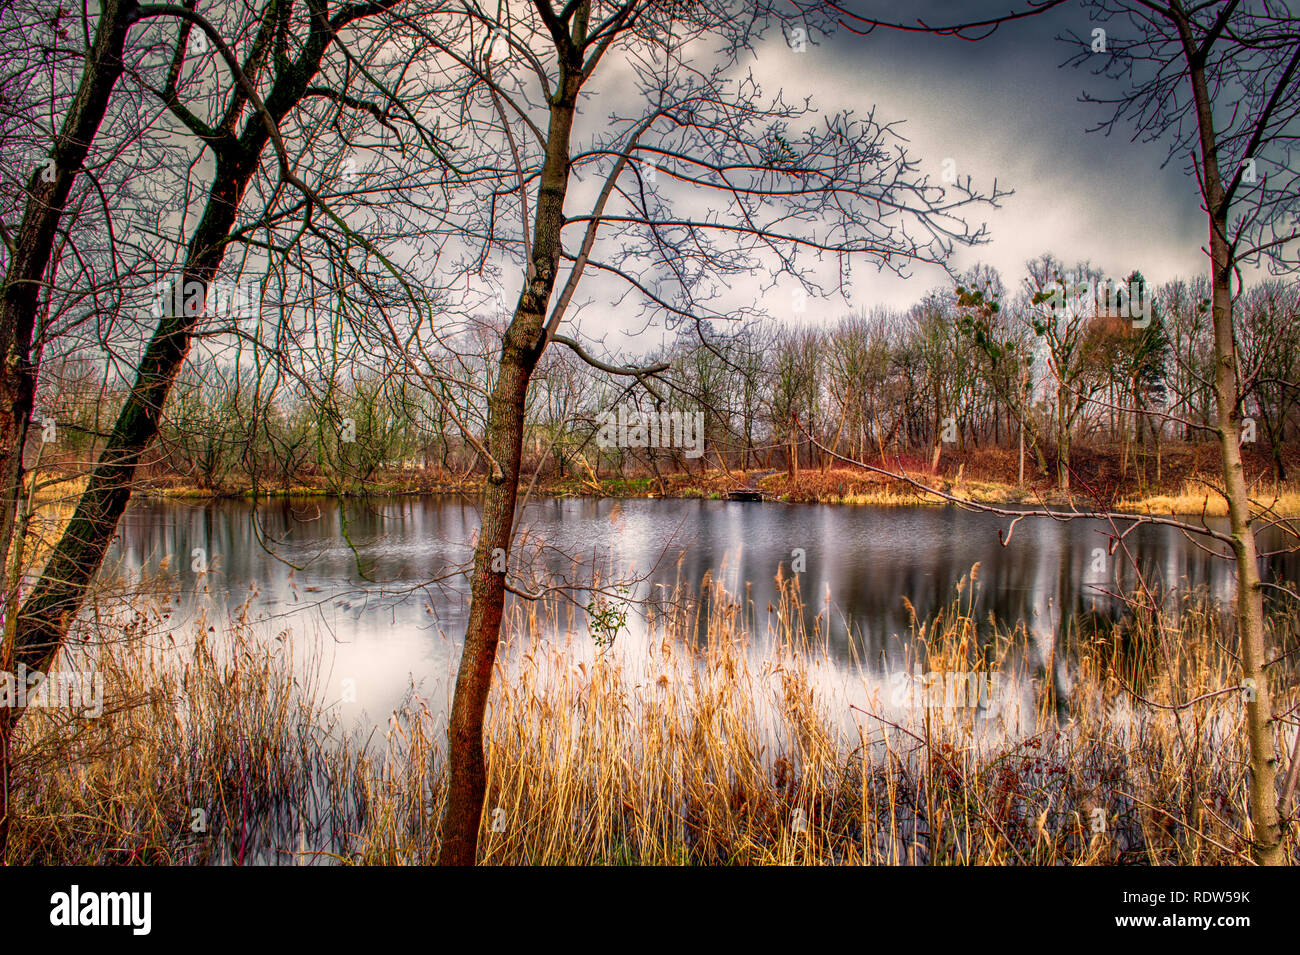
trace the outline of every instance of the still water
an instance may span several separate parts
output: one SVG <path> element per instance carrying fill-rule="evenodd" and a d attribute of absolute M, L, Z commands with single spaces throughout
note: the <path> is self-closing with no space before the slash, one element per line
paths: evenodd
<path fill-rule="evenodd" d="M 898 658 L 912 628 L 908 602 L 923 621 L 954 600 L 959 583 L 979 564 L 972 616 L 1010 627 L 1022 622 L 1045 657 L 1070 620 L 1114 618 L 1123 607 L 1110 593 L 1134 576 L 1123 554 L 1108 554 L 1111 526 L 1097 521 L 1021 520 L 1004 546 L 1008 519 L 951 508 L 893 508 L 710 501 L 550 499 L 532 502 L 524 511 L 517 557 L 538 571 L 586 583 L 595 568 L 604 582 L 628 581 L 630 596 L 651 598 L 684 586 L 696 592 L 707 575 L 745 597 L 757 623 L 754 641 L 763 641 L 768 606 L 776 600 L 775 576 L 797 564 L 808 617 L 826 636 L 831 662 L 848 674 L 881 667 Z M 326 650 L 331 680 L 345 673 L 352 689 L 347 707 L 355 718 L 381 723 L 412 686 L 436 708 L 445 710 L 468 611 L 465 579 L 453 572 L 469 559 L 479 521 L 473 501 L 431 496 L 361 501 L 306 499 L 256 503 L 136 501 L 125 515 L 106 569 L 128 580 L 162 574 L 179 593 L 178 630 L 189 625 L 200 608 L 220 618 L 247 601 L 250 615 L 271 632 L 292 630 L 296 642 L 315 641 Z M 1232 568 L 1173 528 L 1140 527 L 1125 539 L 1149 583 L 1175 595 L 1200 587 L 1220 601 L 1234 596 Z M 1300 580 L 1300 555 L 1267 557 L 1266 580 Z M 618 646 L 635 648 L 647 627 L 634 604 Z M 576 641 L 584 654 L 592 648 L 582 620 L 573 634 L 553 633 L 547 639 Z M 1261 534 L 1261 550 L 1282 549 L 1280 533 Z"/>

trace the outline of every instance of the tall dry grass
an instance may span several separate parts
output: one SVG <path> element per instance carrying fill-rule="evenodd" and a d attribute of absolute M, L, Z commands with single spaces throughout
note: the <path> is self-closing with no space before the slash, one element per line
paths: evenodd
<path fill-rule="evenodd" d="M 1238 864 L 1248 858 L 1246 754 L 1227 620 L 1206 602 L 1188 597 L 1161 612 L 1139 610 L 1112 628 L 1076 628 L 1044 659 L 1033 652 L 1034 635 L 974 618 L 969 583 L 943 614 L 916 622 L 900 670 L 995 673 L 1006 693 L 998 710 L 921 705 L 865 662 L 854 677 L 832 658 L 821 620 L 808 621 L 796 582 L 783 581 L 779 603 L 766 613 L 710 584 L 704 599 L 670 601 L 653 615 L 647 640 L 621 639 L 598 653 L 575 627 L 565 610 L 537 603 L 513 612 L 488 719 L 489 788 L 479 858 L 490 864 Z M 333 718 L 318 681 L 326 662 L 287 632 L 265 635 L 242 613 L 169 634 L 173 602 L 163 598 L 145 608 L 97 613 L 60 665 L 96 669 L 105 676 L 106 710 L 97 720 L 32 709 L 22 721 L 9 863 L 428 863 L 434 859 L 444 771 L 442 712 L 413 693 L 374 734 L 355 735 Z M 1290 714 L 1296 705 L 1297 620 L 1281 613 L 1271 618 L 1277 705 Z M 1288 752 L 1294 717 L 1279 728 L 1279 749 Z M 1292 861 L 1298 853 L 1295 821 L 1285 835 Z"/>
<path fill-rule="evenodd" d="M 1168 494 L 1126 497 L 1117 504 L 1118 509 L 1146 514 L 1165 515 L 1203 515 L 1209 517 L 1226 517 L 1228 513 L 1227 501 L 1221 491 L 1201 481 L 1185 481 L 1178 491 Z M 1300 492 L 1288 485 L 1275 483 L 1252 484 L 1251 493 L 1252 512 L 1272 517 L 1289 517 L 1300 515 Z"/>

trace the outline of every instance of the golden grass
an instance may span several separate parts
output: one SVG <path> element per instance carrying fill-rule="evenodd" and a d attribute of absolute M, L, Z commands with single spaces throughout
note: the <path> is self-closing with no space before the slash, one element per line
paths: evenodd
<path fill-rule="evenodd" d="M 37 503 L 75 502 L 88 484 L 88 475 L 84 473 L 65 474 L 41 469 L 27 476 L 28 486 L 31 490 L 31 499 Z"/>
<path fill-rule="evenodd" d="M 1117 507 L 1122 510 L 1159 515 L 1202 515 L 1224 518 L 1228 514 L 1227 501 L 1220 492 L 1202 482 L 1188 481 L 1177 494 L 1123 499 Z M 1300 517 L 1300 492 L 1282 485 L 1269 488 L 1254 488 L 1251 495 L 1251 513 L 1285 517 Z"/>
<path fill-rule="evenodd" d="M 832 502 L 860 506 L 877 506 L 881 507 L 910 506 L 945 503 L 942 499 L 932 495 L 923 495 L 905 487 L 896 487 L 889 485 L 883 485 L 867 492 L 851 493 L 838 497 Z"/>
<path fill-rule="evenodd" d="M 996 482 L 969 480 L 936 479 L 932 474 L 912 475 L 918 482 L 932 486 L 962 500 L 971 502 L 996 505 L 1022 502 L 1028 496 L 1023 490 Z M 889 507 L 927 505 L 943 505 L 950 502 L 938 495 L 922 492 L 900 482 L 891 482 L 861 493 L 853 493 L 836 497 L 827 503 Z"/>
<path fill-rule="evenodd" d="M 569 620 L 556 605 L 532 606 L 510 617 L 486 729 L 490 776 L 479 850 L 483 863 L 935 864 L 1239 864 L 1247 854 L 1246 765 L 1240 693 L 1220 691 L 1237 683 L 1220 614 L 1191 598 L 1160 618 L 1139 610 L 1123 629 L 1075 633 L 1054 650 L 1046 672 L 1025 668 L 1031 634 L 1000 628 L 993 643 L 979 641 L 967 586 L 937 618 L 917 621 L 903 673 L 914 664 L 942 674 L 978 670 L 1016 688 L 993 718 L 967 708 L 925 706 L 864 671 L 839 683 L 819 622 L 806 623 L 797 583 L 782 582 L 780 604 L 765 615 L 708 584 L 708 600 L 681 599 L 656 612 L 646 641 L 623 637 L 606 651 L 595 653 L 580 626 L 565 638 L 539 638 Z M 240 615 L 221 627 L 203 620 L 190 635 L 167 635 L 169 601 L 144 609 L 99 613 L 88 643 L 68 650 L 64 667 L 96 666 L 106 683 L 106 712 L 93 721 L 32 709 L 21 723 L 10 863 L 427 863 L 435 859 L 443 786 L 443 716 L 415 693 L 392 715 L 383 731 L 366 739 L 343 733 L 320 691 L 323 661 L 310 652 L 294 661 L 291 634 L 265 635 Z M 1273 648 L 1293 651 L 1298 644 L 1295 616 L 1271 617 Z M 1297 702 L 1294 666 L 1274 667 L 1279 713 Z M 1297 859 L 1297 826 L 1285 834 L 1291 860 Z M 1208 694 L 1184 710 L 1161 708 Z"/>

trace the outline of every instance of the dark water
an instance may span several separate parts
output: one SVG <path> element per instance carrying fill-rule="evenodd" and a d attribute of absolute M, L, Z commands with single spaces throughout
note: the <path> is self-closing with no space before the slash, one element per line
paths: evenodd
<path fill-rule="evenodd" d="M 519 557 L 538 570 L 586 582 L 595 567 L 605 581 L 628 580 L 631 595 L 655 597 L 682 583 L 696 591 L 707 574 L 749 599 L 759 637 L 776 593 L 774 576 L 802 558 L 800 584 L 810 620 L 819 614 L 833 660 L 849 671 L 896 657 L 911 627 L 905 597 L 923 620 L 953 601 L 962 580 L 979 564 L 972 616 L 1023 625 L 1046 653 L 1070 619 L 1115 618 L 1124 607 L 1106 592 L 1133 581 L 1133 569 L 1122 553 L 1107 554 L 1112 527 L 1096 521 L 1021 520 L 1005 547 L 998 541 L 1009 520 L 948 508 L 886 508 L 707 501 L 542 500 L 526 508 Z M 330 649 L 331 678 L 351 680 L 359 709 L 381 719 L 413 682 L 430 700 L 445 701 L 468 611 L 464 579 L 452 571 L 468 559 L 479 521 L 474 504 L 455 498 L 409 497 L 378 501 L 136 502 L 127 512 L 109 565 L 128 577 L 164 569 L 173 576 L 186 608 L 197 598 L 220 615 L 254 595 L 249 610 L 269 628 L 291 628 L 298 642 L 316 640 Z M 1176 594 L 1201 587 L 1221 601 L 1233 597 L 1232 566 L 1193 544 L 1177 528 L 1141 527 L 1125 540 L 1149 584 Z M 1294 554 L 1266 559 L 1266 579 L 1300 579 L 1300 557 Z M 645 623 L 633 608 L 623 640 L 645 636 Z M 1261 550 L 1282 548 L 1279 532 L 1261 534 Z"/>

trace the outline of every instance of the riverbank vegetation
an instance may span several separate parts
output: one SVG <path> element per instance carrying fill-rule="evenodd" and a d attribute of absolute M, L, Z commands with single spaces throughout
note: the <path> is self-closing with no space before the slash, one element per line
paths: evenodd
<path fill-rule="evenodd" d="M 1228 507 L 1215 479 L 1212 449 L 1174 446 L 1165 451 L 1167 480 L 1162 491 L 1148 486 L 1144 493 L 1133 480 L 1116 479 L 1118 458 L 1094 451 L 1085 456 L 1096 468 L 1088 494 L 1063 494 L 1039 482 L 1020 484 L 1007 472 L 1008 454 L 995 450 L 952 454 L 951 466 L 935 472 L 923 467 L 895 469 L 906 481 L 847 464 L 802 471 L 792 478 L 784 472 L 753 470 L 670 472 L 629 477 L 613 476 L 596 479 L 567 476 L 538 477 L 531 485 L 535 496 L 722 500 L 738 490 L 755 489 L 765 500 L 788 503 L 816 503 L 897 507 L 950 504 L 950 500 L 917 487 L 931 487 L 954 498 L 978 504 L 1067 507 L 1071 505 L 1144 514 L 1223 517 Z M 200 501 L 213 499 L 336 496 L 382 497 L 415 494 L 452 494 L 475 498 L 483 491 L 483 478 L 417 469 L 377 471 L 364 485 L 342 487 L 309 475 L 282 486 L 232 486 L 206 488 L 161 475 L 141 484 L 138 495 Z M 1262 454 L 1245 455 L 1245 467 L 1253 477 L 1251 499 L 1256 512 L 1287 517 L 1300 516 L 1300 484 L 1270 480 L 1268 459 Z M 34 478 L 34 500 L 47 504 L 74 499 L 84 485 L 84 476 L 50 471 Z"/>
<path fill-rule="evenodd" d="M 691 459 L 682 447 L 601 446 L 597 439 L 602 413 L 655 409 L 654 391 L 624 403 L 622 385 L 568 352 L 551 352 L 530 384 L 521 467 L 537 489 L 552 494 L 715 496 L 759 480 L 766 494 L 786 501 L 917 502 L 926 497 L 871 473 L 853 474 L 855 461 L 998 504 L 1031 501 L 1175 508 L 1181 514 L 1222 509 L 1221 464 L 1212 435 L 1211 344 L 1203 280 L 1177 280 L 1146 292 L 1151 325 L 1140 329 L 1099 312 L 1079 320 L 1070 352 L 1043 333 L 1041 291 L 1065 265 L 1044 254 L 1010 294 L 999 275 L 983 267 L 966 278 L 983 298 L 940 287 L 905 312 L 879 309 L 812 330 L 796 323 L 705 329 L 638 356 L 639 365 L 669 364 L 657 377 L 664 408 L 703 412 L 702 455 Z M 194 361 L 181 375 L 139 477 L 147 490 L 196 496 L 477 490 L 484 480 L 483 460 L 459 432 L 443 394 L 436 397 L 389 369 L 358 369 L 331 384 L 326 399 L 274 366 L 212 358 Z M 1284 332 L 1300 324 L 1296 287 L 1269 280 L 1242 297 L 1240 339 L 1253 371 L 1243 390 L 1245 468 L 1259 499 L 1294 496 L 1300 426 L 1300 393 L 1285 383 L 1300 360 L 1300 338 Z M 70 354 L 48 363 L 39 405 L 61 430 L 59 440 L 42 447 L 42 464 L 58 474 L 74 475 L 92 458 L 121 397 L 84 355 Z M 459 406 L 487 387 L 486 376 L 467 373 L 447 386 Z M 486 355 L 464 362 L 483 341 L 448 344 L 468 368 L 487 369 Z M 1081 263 L 1073 271 L 1078 280 L 1101 283 L 1101 275 Z M 1059 388 L 1052 375 L 1068 362 L 1069 375 Z M 1003 302 L 996 312 L 979 305 L 992 297 Z"/>
<path fill-rule="evenodd" d="M 478 845 L 478 861 L 491 864 L 1248 864 L 1250 855 L 1242 692 L 1228 653 L 1232 620 L 1193 594 L 1104 625 L 1074 621 L 1045 655 L 1025 630 L 971 617 L 971 580 L 934 619 L 916 621 L 891 677 L 849 676 L 840 684 L 822 618 L 809 619 L 796 581 L 785 580 L 775 608 L 749 607 L 711 584 L 699 600 L 681 592 L 656 609 L 648 641 L 622 637 L 596 651 L 581 619 L 555 602 L 510 613 L 486 726 L 490 785 Z M 314 639 L 266 629 L 243 613 L 224 623 L 215 616 L 169 634 L 172 599 L 112 612 L 106 604 L 67 650 L 62 666 L 94 665 L 105 679 L 104 713 L 94 720 L 35 708 L 19 726 L 9 863 L 143 863 L 420 864 L 435 859 L 445 768 L 445 713 L 416 691 L 373 733 L 352 734 L 335 715 L 337 680 Z M 1270 678 L 1277 692 L 1279 753 L 1294 753 L 1298 624 L 1294 614 L 1269 616 Z M 979 673 L 1000 690 L 994 712 L 900 691 L 899 677 L 914 667 L 931 674 Z M 1300 825 L 1284 806 L 1286 858 L 1299 861 Z M 568 637 L 538 639 L 552 628 Z"/>

